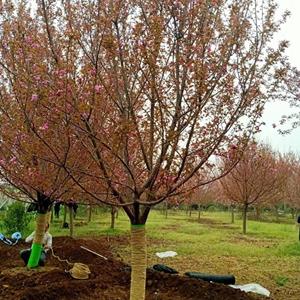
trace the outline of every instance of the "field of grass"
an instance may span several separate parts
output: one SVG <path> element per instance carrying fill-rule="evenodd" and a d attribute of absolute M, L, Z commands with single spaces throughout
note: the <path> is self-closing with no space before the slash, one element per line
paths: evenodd
<path fill-rule="evenodd" d="M 217 274 L 235 274 L 237 284 L 244 284 L 253 282 L 258 283 L 270 290 L 273 299 L 289 299 L 294 300 L 299 299 L 300 291 L 300 243 L 298 239 L 298 230 L 290 216 L 281 217 L 281 223 L 268 222 L 248 221 L 247 236 L 241 233 L 241 219 L 236 217 L 235 223 L 231 224 L 231 218 L 228 212 L 203 212 L 199 223 L 196 212 L 190 217 L 183 211 L 170 211 L 167 219 L 162 212 L 155 210 L 150 213 L 147 225 L 148 251 L 148 265 L 150 266 L 156 263 L 162 263 L 174 268 L 181 273 L 189 271 L 203 272 Z M 130 263 L 129 228 L 129 222 L 124 213 L 120 212 L 117 220 L 115 229 L 110 229 L 110 212 L 99 211 L 93 214 L 92 222 L 87 224 L 86 212 L 81 208 L 75 221 L 74 236 L 97 236 L 101 235 L 114 236 L 121 236 L 117 239 L 111 238 L 114 251 L 122 257 L 126 262 Z M 61 229 L 62 215 L 60 220 L 54 219 L 51 228 L 51 233 L 55 236 L 68 235 L 68 229 Z M 159 259 L 154 253 L 168 250 L 176 251 L 178 255 L 173 258 Z"/>

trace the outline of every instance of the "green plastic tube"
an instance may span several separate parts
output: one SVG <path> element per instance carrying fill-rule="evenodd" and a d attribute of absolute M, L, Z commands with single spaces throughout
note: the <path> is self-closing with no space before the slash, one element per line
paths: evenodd
<path fill-rule="evenodd" d="M 34 268 L 38 266 L 39 266 L 39 262 L 41 255 L 43 247 L 42 245 L 37 243 L 33 243 L 31 248 L 31 252 L 30 257 L 28 261 L 27 267 L 30 268 Z"/>

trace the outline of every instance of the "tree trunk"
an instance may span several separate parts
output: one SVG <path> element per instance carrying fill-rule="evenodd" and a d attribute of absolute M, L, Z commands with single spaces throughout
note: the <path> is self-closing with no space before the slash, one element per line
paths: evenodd
<path fill-rule="evenodd" d="M 69 206 L 69 225 L 70 233 L 70 237 L 73 237 L 73 228 L 74 230 L 73 223 L 73 218 L 74 214 L 73 207 L 71 206 Z"/>
<path fill-rule="evenodd" d="M 52 205 L 51 210 L 50 219 L 50 223 L 53 223 L 54 215 L 54 208 Z"/>
<path fill-rule="evenodd" d="M 231 222 L 233 225 L 235 221 L 234 208 L 235 207 L 231 206 Z"/>
<path fill-rule="evenodd" d="M 192 215 L 192 209 L 190 209 L 189 212 L 189 217 L 193 216 Z"/>
<path fill-rule="evenodd" d="M 63 223 L 63 227 L 66 222 L 67 216 L 67 207 L 65 203 L 64 206 L 64 212 Z"/>
<path fill-rule="evenodd" d="M 294 208 L 291 208 L 291 213 L 293 221 L 295 218 L 295 212 Z"/>
<path fill-rule="evenodd" d="M 255 207 L 255 218 L 258 222 L 261 218 L 261 211 L 260 207 Z"/>
<path fill-rule="evenodd" d="M 166 201 L 165 206 L 165 217 L 167 220 L 168 216 L 168 206 Z"/>
<path fill-rule="evenodd" d="M 40 257 L 43 249 L 43 238 L 45 233 L 45 229 L 49 219 L 49 217 L 48 213 L 38 213 L 36 220 L 36 226 L 34 238 L 31 249 L 31 253 L 27 265 L 28 268 L 34 268 L 38 266 L 39 264 Z"/>
<path fill-rule="evenodd" d="M 145 292 L 147 256 L 146 243 L 145 229 L 145 225 L 131 225 L 131 248 L 132 246 L 131 253 L 131 277 L 130 296 L 130 300 L 145 300 Z"/>
<path fill-rule="evenodd" d="M 116 209 L 113 205 L 111 208 L 111 229 L 114 229 L 115 227 L 115 217 Z"/>
<path fill-rule="evenodd" d="M 300 210 L 298 209 L 297 208 L 295 218 L 298 223 L 298 217 L 300 214 Z"/>
<path fill-rule="evenodd" d="M 244 205 L 243 212 L 243 234 L 246 234 L 246 229 L 247 215 L 248 205 Z"/>
<path fill-rule="evenodd" d="M 198 222 L 200 222 L 201 208 L 199 204 L 198 209 Z"/>
<path fill-rule="evenodd" d="M 278 209 L 275 205 L 274 210 L 277 224 L 279 221 L 279 216 Z"/>
<path fill-rule="evenodd" d="M 92 214 L 92 207 L 90 204 L 88 207 L 88 216 L 87 218 L 88 220 L 87 219 L 88 223 L 91 222 Z"/>
<path fill-rule="evenodd" d="M 118 219 L 119 213 L 119 209 L 117 208 L 115 208 L 116 210 L 115 218 Z"/>
<path fill-rule="evenodd" d="M 49 197 L 38 191 L 37 194 L 37 212 L 38 212 L 36 220 L 36 227 L 30 255 L 27 265 L 28 268 L 33 268 L 38 266 L 39 264 L 40 257 L 43 249 L 43 240 L 45 232 L 45 229 L 48 223 L 50 218 L 49 211 L 51 209 L 52 203 Z"/>

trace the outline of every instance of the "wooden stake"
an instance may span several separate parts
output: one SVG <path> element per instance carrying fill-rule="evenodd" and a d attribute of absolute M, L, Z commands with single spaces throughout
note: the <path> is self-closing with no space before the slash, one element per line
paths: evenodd
<path fill-rule="evenodd" d="M 83 246 L 80 246 L 80 248 L 81 248 L 98 256 L 106 260 L 107 260 L 109 259 L 105 257 L 96 252 L 89 249 Z"/>

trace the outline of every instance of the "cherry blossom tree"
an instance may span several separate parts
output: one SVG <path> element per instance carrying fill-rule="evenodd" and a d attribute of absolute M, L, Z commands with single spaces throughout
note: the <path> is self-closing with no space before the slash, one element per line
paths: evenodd
<path fill-rule="evenodd" d="M 284 158 L 286 162 L 288 165 L 287 170 L 288 168 L 288 174 L 289 174 L 285 188 L 283 194 L 284 203 L 286 203 L 291 209 L 293 218 L 295 218 L 295 213 L 296 211 L 296 216 L 300 209 L 300 188 L 299 184 L 300 180 L 300 161 L 299 156 L 298 156 L 293 153 L 287 153 Z"/>
<path fill-rule="evenodd" d="M 28 1 L 14 2 L 7 0 L 2 2 L 0 18 L 1 46 L 0 50 L 1 90 L 2 115 L 19 110 L 21 118 L 8 116 L 1 134 L 9 134 L 10 144 L 21 130 L 21 143 L 26 149 L 26 157 L 13 155 L 15 150 L 1 140 L 2 154 L 1 172 L 15 187 L 29 195 L 23 184 L 36 156 L 38 163 L 38 171 L 43 173 L 30 182 L 33 190 L 40 190 L 48 197 L 55 195 L 50 174 L 58 173 L 60 178 L 67 178 L 69 193 L 76 194 L 80 188 L 91 201 L 122 207 L 131 222 L 132 248 L 131 299 L 145 299 L 146 254 L 145 226 L 151 207 L 169 198 L 185 192 L 184 187 L 192 190 L 225 176 L 238 161 L 238 154 L 220 168 L 216 163 L 217 157 L 226 155 L 230 145 L 242 150 L 251 134 L 259 130 L 263 106 L 275 92 L 284 94 L 278 83 L 284 79 L 286 66 L 282 64 L 287 43 L 282 41 L 276 49 L 271 48 L 272 37 L 284 20 L 275 20 L 276 5 L 274 1 L 241 0 L 177 0 L 140 1 L 130 0 L 89 0 L 64 1 L 38 0 L 36 11 L 28 9 Z M 186 184 L 193 178 L 194 186 Z M 22 177 L 22 181 L 15 179 L 17 174 Z M 22 167 L 13 164 L 20 160 Z"/>
<path fill-rule="evenodd" d="M 190 196 L 190 201 L 191 205 L 197 205 L 198 215 L 198 222 L 200 221 L 201 209 L 201 207 L 205 207 L 207 205 L 212 203 L 216 203 L 216 191 L 215 184 L 210 184 L 208 185 L 202 186 L 194 190 L 192 194 Z"/>
<path fill-rule="evenodd" d="M 237 207 L 237 203 L 229 198 L 224 192 L 224 190 L 220 181 L 219 180 L 215 186 L 216 193 L 215 191 L 216 197 L 216 202 L 220 204 L 228 207 L 228 211 L 230 211 L 231 219 L 231 223 L 234 224 L 235 222 L 235 212 Z"/>
<path fill-rule="evenodd" d="M 40 29 L 39 24 L 34 22 L 25 6 L 26 2 L 21 2 L 17 5 L 10 1 L 3 1 L 0 6 L 0 37 L 1 41 L 0 54 L 0 152 L 0 176 L 5 185 L 1 185 L 1 190 L 16 200 L 27 202 L 33 202 L 38 213 L 35 237 L 28 266 L 37 267 L 42 247 L 42 241 L 46 224 L 48 220 L 48 213 L 53 202 L 58 199 L 63 199 L 67 201 L 77 193 L 82 193 L 68 173 L 61 167 L 66 159 L 70 165 L 75 165 L 79 154 L 69 147 L 77 142 L 67 129 L 68 121 L 58 109 L 53 100 L 57 95 L 59 87 L 63 86 L 60 75 L 54 69 L 52 73 L 46 72 L 52 58 L 47 47 L 47 39 Z"/>
<path fill-rule="evenodd" d="M 246 226 L 247 214 L 249 207 L 263 203 L 267 203 L 276 199 L 282 195 L 282 191 L 286 181 L 287 173 L 282 171 L 280 167 L 280 161 L 277 155 L 271 151 L 269 147 L 252 142 L 247 148 L 237 166 L 225 177 L 220 180 L 223 190 L 224 195 L 231 201 L 235 202 L 243 207 L 243 233 L 246 234 Z M 223 164 L 228 163 L 228 159 L 224 159 Z"/>

